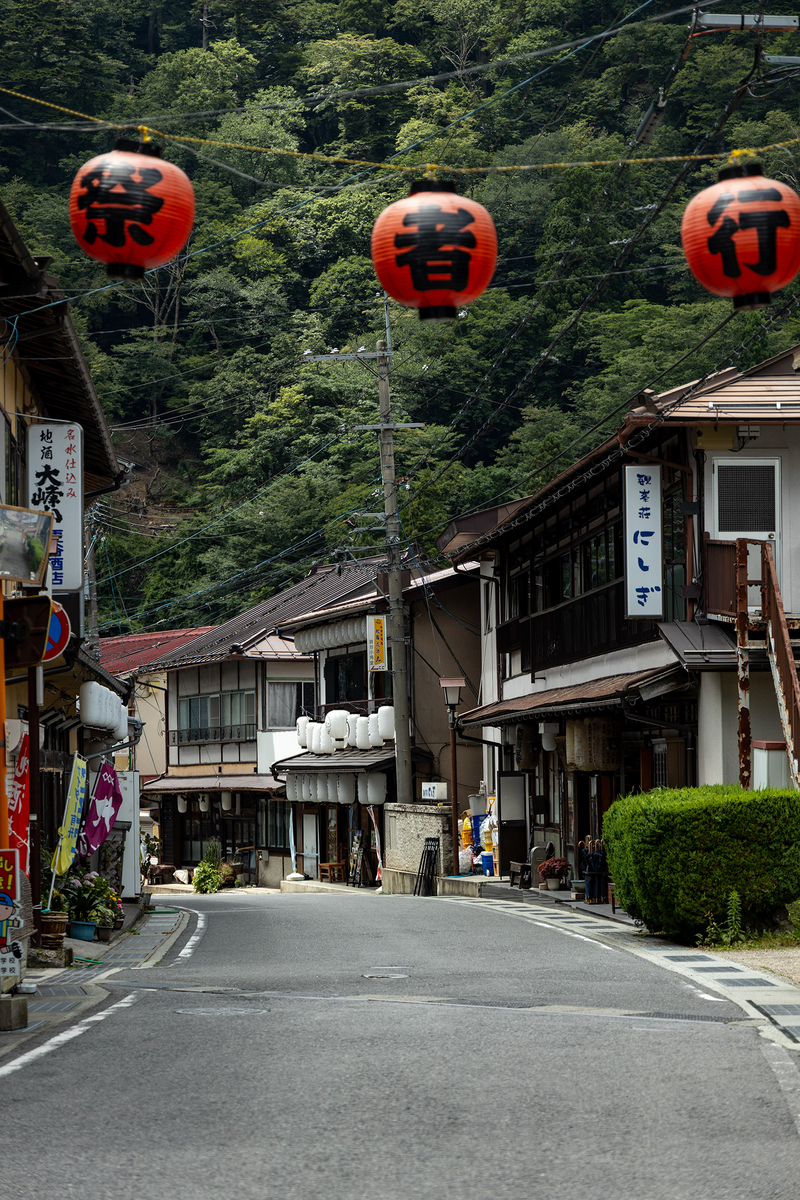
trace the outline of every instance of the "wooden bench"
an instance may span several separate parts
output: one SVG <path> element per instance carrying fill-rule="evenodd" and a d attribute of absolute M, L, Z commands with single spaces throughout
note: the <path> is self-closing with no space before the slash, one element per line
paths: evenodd
<path fill-rule="evenodd" d="M 342 861 L 337 862 L 319 863 L 319 873 L 320 881 L 335 882 L 340 881 L 346 883 L 346 868 L 347 864 Z"/>
<path fill-rule="evenodd" d="M 531 889 L 531 866 L 529 862 L 515 862 L 511 861 L 509 865 L 510 886 L 513 887 L 516 881 L 520 889 Z"/>

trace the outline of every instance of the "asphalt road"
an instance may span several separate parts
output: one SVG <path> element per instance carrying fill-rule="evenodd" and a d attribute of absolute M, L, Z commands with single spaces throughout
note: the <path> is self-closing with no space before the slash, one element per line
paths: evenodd
<path fill-rule="evenodd" d="M 408 897 L 234 894 L 178 901 L 207 918 L 200 932 L 194 914 L 186 933 L 158 968 L 115 975 L 110 998 L 86 1033 L 71 1040 L 65 1035 L 41 1056 L 0 1079 L 6 1099 L 0 1198 L 114 1200 L 242 1198 L 429 1200 L 498 1200 L 566 1196 L 592 1200 L 796 1200 L 800 1192 L 800 1138 L 788 1101 L 764 1052 L 765 1040 L 732 1002 L 707 999 L 681 977 L 618 948 L 532 924 L 489 906 Z"/>

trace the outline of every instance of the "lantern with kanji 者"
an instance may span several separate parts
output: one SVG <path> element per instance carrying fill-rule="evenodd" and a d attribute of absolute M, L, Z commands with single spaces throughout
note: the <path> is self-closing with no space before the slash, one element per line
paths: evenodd
<path fill-rule="evenodd" d="M 175 257 L 187 243 L 194 219 L 195 200 L 191 182 L 179 167 L 160 158 L 160 148 L 150 141 L 138 142 L 118 140 L 112 152 L 95 157 L 80 168 L 73 182 L 70 194 L 70 220 L 75 238 L 89 257 L 107 264 L 108 275 L 118 278 L 139 279 L 147 270 L 163 265 Z"/>
<path fill-rule="evenodd" d="M 372 259 L 379 281 L 388 294 L 406 306 L 418 309 L 422 320 L 453 320 L 458 307 L 473 301 L 486 289 L 493 275 L 497 256 L 497 235 L 491 216 L 483 206 L 468 198 L 456 195 L 454 184 L 424 180 L 412 184 L 409 196 L 389 206 L 380 214 L 373 228 L 371 246 Z"/>
<path fill-rule="evenodd" d="M 764 177 L 761 164 L 727 167 L 719 172 L 718 182 L 695 196 L 685 210 L 681 230 L 684 253 L 693 275 L 709 291 L 720 296 L 732 297 L 735 309 L 753 309 L 768 306 L 771 300 L 770 294 L 788 285 L 800 271 L 800 198 L 787 184 Z"/>

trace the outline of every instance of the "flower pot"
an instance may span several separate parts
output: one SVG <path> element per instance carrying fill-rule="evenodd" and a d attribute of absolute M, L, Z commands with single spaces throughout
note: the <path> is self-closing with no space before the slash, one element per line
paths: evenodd
<path fill-rule="evenodd" d="M 109 943 L 113 932 L 113 925 L 102 926 L 98 925 L 96 929 L 96 933 L 98 942 Z"/>
<path fill-rule="evenodd" d="M 123 927 L 124 919 L 121 917 L 115 919 L 113 926 L 114 930 L 121 930 Z"/>
<path fill-rule="evenodd" d="M 548 878 L 546 882 L 548 890 L 560 890 L 561 886 L 561 882 L 560 878 Z"/>
<path fill-rule="evenodd" d="M 93 940 L 96 928 L 95 922 L 83 921 L 72 919 L 70 923 L 71 927 L 71 937 L 78 940 L 89 941 Z"/>

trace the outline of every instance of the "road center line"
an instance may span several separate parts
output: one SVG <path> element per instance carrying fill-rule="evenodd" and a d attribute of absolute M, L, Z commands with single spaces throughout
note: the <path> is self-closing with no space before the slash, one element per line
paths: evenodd
<path fill-rule="evenodd" d="M 207 919 L 204 913 L 198 910 L 191 909 L 187 910 L 193 912 L 197 915 L 197 927 L 195 932 L 189 939 L 185 947 L 179 952 L 175 961 L 174 965 L 191 957 L 205 933 L 207 925 Z"/>
<path fill-rule="evenodd" d="M 40 1046 L 23 1054 L 0 1068 L 0 1079 L 43 1057 L 63 1045 L 86 1032 L 94 1025 L 104 1020 L 113 1013 L 129 1007 L 139 999 L 141 992 L 136 991 L 128 995 L 100 1013 L 89 1016 L 76 1025 L 59 1033 Z"/>

